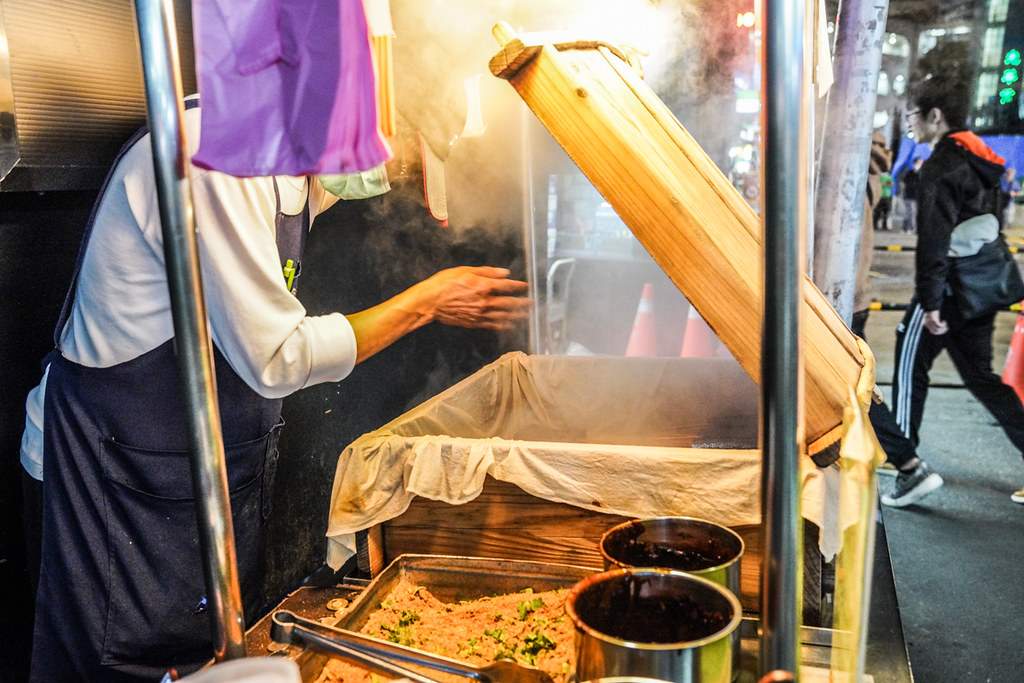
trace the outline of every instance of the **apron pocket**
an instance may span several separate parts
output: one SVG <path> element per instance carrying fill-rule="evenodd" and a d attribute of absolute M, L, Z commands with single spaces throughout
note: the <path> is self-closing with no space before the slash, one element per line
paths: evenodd
<path fill-rule="evenodd" d="M 103 442 L 104 500 L 108 539 L 109 598 L 102 664 L 151 663 L 162 665 L 182 664 L 184 659 L 200 664 L 212 657 L 210 617 L 206 612 L 207 593 L 203 572 L 188 452 L 143 450 L 108 439 Z M 279 427 L 259 439 L 226 447 L 225 453 L 237 559 L 243 595 L 259 587 L 260 576 L 264 475 L 269 454 L 275 452 Z"/>

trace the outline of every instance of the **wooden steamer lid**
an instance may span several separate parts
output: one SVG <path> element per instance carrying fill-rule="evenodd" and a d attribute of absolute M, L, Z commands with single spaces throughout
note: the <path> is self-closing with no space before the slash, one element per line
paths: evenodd
<path fill-rule="evenodd" d="M 760 384 L 763 281 L 762 228 L 761 219 L 616 48 L 596 41 L 552 42 L 540 40 L 528 45 L 505 24 L 498 24 L 493 31 L 503 49 L 489 61 L 492 74 L 508 81 L 723 342 L 754 381 Z M 800 315 L 804 376 L 804 423 L 806 449 L 821 466 L 837 459 L 841 433 L 843 409 L 853 387 L 864 402 L 863 387 L 874 387 L 874 362 L 868 348 L 859 341 L 810 279 L 804 276 Z"/>

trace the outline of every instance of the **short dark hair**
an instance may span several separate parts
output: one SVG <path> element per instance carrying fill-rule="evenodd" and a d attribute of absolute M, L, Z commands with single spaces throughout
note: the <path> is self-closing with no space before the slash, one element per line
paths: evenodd
<path fill-rule="evenodd" d="M 943 78 L 929 75 L 913 84 L 910 90 L 910 101 L 924 116 L 935 107 L 941 110 L 947 122 L 952 129 L 959 130 L 965 129 L 970 103 L 971 90 L 970 85 L 957 78 Z"/>

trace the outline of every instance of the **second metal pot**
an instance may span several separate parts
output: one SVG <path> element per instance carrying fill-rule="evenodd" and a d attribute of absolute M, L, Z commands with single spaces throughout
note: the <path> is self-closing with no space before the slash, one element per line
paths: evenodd
<path fill-rule="evenodd" d="M 677 683 L 729 683 L 733 677 L 732 635 L 742 620 L 741 606 L 736 596 L 720 585 L 700 577 L 677 571 L 649 568 L 630 568 L 607 571 L 582 580 L 571 589 L 566 602 L 566 610 L 575 627 L 576 680 L 582 681 L 619 676 L 654 678 Z"/>
<path fill-rule="evenodd" d="M 632 567 L 658 567 L 692 573 L 720 584 L 738 596 L 740 591 L 740 564 L 745 548 L 742 538 L 733 530 L 713 522 L 690 517 L 661 517 L 634 520 L 617 525 L 603 534 L 599 545 L 606 569 Z"/>

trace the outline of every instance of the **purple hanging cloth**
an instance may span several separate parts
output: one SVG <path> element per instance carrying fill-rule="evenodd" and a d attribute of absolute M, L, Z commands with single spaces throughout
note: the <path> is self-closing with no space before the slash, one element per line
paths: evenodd
<path fill-rule="evenodd" d="M 362 0 L 194 0 L 194 18 L 197 79 L 202 102 L 200 147 L 191 161 L 198 166 L 238 176 L 299 175 L 353 173 L 376 167 L 392 156 L 379 128 L 371 47 Z"/>

